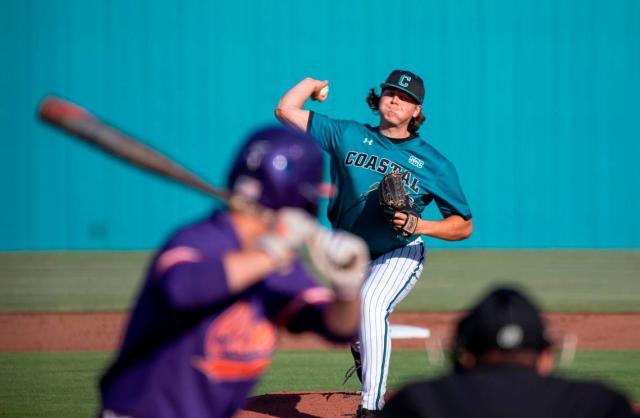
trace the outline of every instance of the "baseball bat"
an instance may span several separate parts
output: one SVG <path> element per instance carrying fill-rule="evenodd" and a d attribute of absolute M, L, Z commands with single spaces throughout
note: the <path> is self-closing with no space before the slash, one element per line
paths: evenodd
<path fill-rule="evenodd" d="M 236 195 L 232 195 L 229 191 L 213 187 L 191 172 L 164 155 L 114 127 L 102 121 L 82 107 L 74 103 L 52 96 L 46 96 L 39 106 L 38 113 L 40 119 L 61 130 L 76 137 L 116 158 L 127 161 L 135 166 L 194 189 L 226 202 L 231 208 L 264 216 L 270 218 L 272 214 L 270 210 L 248 201 Z"/>

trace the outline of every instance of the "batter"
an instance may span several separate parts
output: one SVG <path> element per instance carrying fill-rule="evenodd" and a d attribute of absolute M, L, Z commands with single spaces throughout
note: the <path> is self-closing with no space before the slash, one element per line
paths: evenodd
<path fill-rule="evenodd" d="M 228 418 L 234 415 L 271 362 L 276 346 L 278 328 L 283 327 L 293 332 L 313 331 L 332 341 L 350 341 L 356 333 L 359 307 L 358 295 L 359 283 L 332 281 L 333 290 L 321 287 L 298 259 L 296 246 L 301 244 L 299 233 L 286 218 L 302 213 L 315 217 L 318 197 L 315 192 L 322 180 L 322 153 L 317 144 L 301 132 L 279 127 L 260 130 L 250 137 L 236 159 L 228 178 L 229 190 L 275 211 L 276 224 L 253 214 L 232 209 L 215 211 L 211 216 L 179 229 L 154 256 L 130 319 L 119 354 L 100 381 L 102 418 L 163 418 L 190 417 Z M 333 234 L 328 240 L 326 259 L 330 260 L 355 237 L 348 235 Z M 363 276 L 356 270 L 355 277 Z"/>
<path fill-rule="evenodd" d="M 454 165 L 418 135 L 418 130 L 424 119 L 422 109 L 424 86 L 421 78 L 409 71 L 395 69 L 381 85 L 382 91 L 379 97 L 373 88 L 367 99 L 369 106 L 380 115 L 379 126 L 372 126 L 349 120 L 337 120 L 302 108 L 308 97 L 323 102 L 327 97 L 327 81 L 305 78 L 286 93 L 281 99 L 276 109 L 276 116 L 284 123 L 306 131 L 315 138 L 331 159 L 331 178 L 338 191 L 329 203 L 328 217 L 333 227 L 355 233 L 367 242 L 373 259 L 361 293 L 361 315 L 358 340 L 351 347 L 357 367 L 361 362 L 362 402 L 356 416 L 363 417 L 372 416 L 383 407 L 388 371 L 391 345 L 388 318 L 396 305 L 406 297 L 421 276 L 426 253 L 421 234 L 450 241 L 467 239 L 472 231 L 471 213 L 458 179 Z M 390 223 L 379 210 L 377 186 L 385 174 L 394 170 L 403 173 L 404 185 L 419 215 L 433 201 L 444 218 L 439 220 L 419 219 L 414 233 L 407 237 L 400 233 L 407 220 L 407 214 L 398 211 Z"/>

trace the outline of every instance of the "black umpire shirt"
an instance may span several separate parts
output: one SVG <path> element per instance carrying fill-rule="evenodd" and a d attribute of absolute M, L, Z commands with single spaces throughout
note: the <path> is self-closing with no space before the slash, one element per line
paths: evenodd
<path fill-rule="evenodd" d="M 500 366 L 479 368 L 464 372 L 451 374 L 436 380 L 410 384 L 401 390 L 387 403 L 380 416 L 386 418 L 574 418 L 634 417 L 629 401 L 620 394 L 598 383 L 569 380 L 557 377 L 541 377 L 533 370 L 516 366 Z"/>

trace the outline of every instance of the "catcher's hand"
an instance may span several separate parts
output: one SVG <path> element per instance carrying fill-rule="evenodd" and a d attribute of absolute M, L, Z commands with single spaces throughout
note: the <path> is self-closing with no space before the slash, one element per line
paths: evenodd
<path fill-rule="evenodd" d="M 379 206 L 385 219 L 389 222 L 392 228 L 402 236 L 407 237 L 414 234 L 417 228 L 419 218 L 414 209 L 413 203 L 404 189 L 403 178 L 403 174 L 397 171 L 393 171 L 390 173 L 386 174 L 380 183 L 378 188 Z"/>
<path fill-rule="evenodd" d="M 359 297 L 360 289 L 370 262 L 368 247 L 362 239 L 350 233 L 342 231 L 331 231 L 319 227 L 307 243 L 310 257 L 317 270 L 329 279 L 338 299 L 343 300 L 352 300 Z"/>

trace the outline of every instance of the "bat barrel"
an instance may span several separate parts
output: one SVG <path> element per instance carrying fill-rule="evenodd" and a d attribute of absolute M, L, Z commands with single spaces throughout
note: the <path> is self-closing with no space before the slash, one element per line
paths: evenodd
<path fill-rule="evenodd" d="M 127 161 L 140 168 L 170 179 L 228 203 L 231 208 L 260 216 L 268 220 L 272 219 L 273 215 L 272 211 L 255 203 L 246 201 L 238 196 L 233 196 L 227 191 L 213 187 L 191 172 L 155 150 L 132 137 L 100 120 L 83 108 L 77 105 L 53 96 L 48 96 L 42 102 L 39 108 L 39 117 L 44 121 L 84 141 L 113 157 Z"/>
<path fill-rule="evenodd" d="M 39 108 L 39 117 L 44 121 L 76 137 L 110 155 L 127 161 L 138 167 L 178 182 L 200 191 L 208 195 L 225 200 L 229 199 L 230 195 L 227 191 L 218 189 L 213 187 L 200 178 L 155 150 L 115 128 L 99 120 L 83 108 L 77 105 L 53 96 L 48 96 L 42 102 Z"/>

